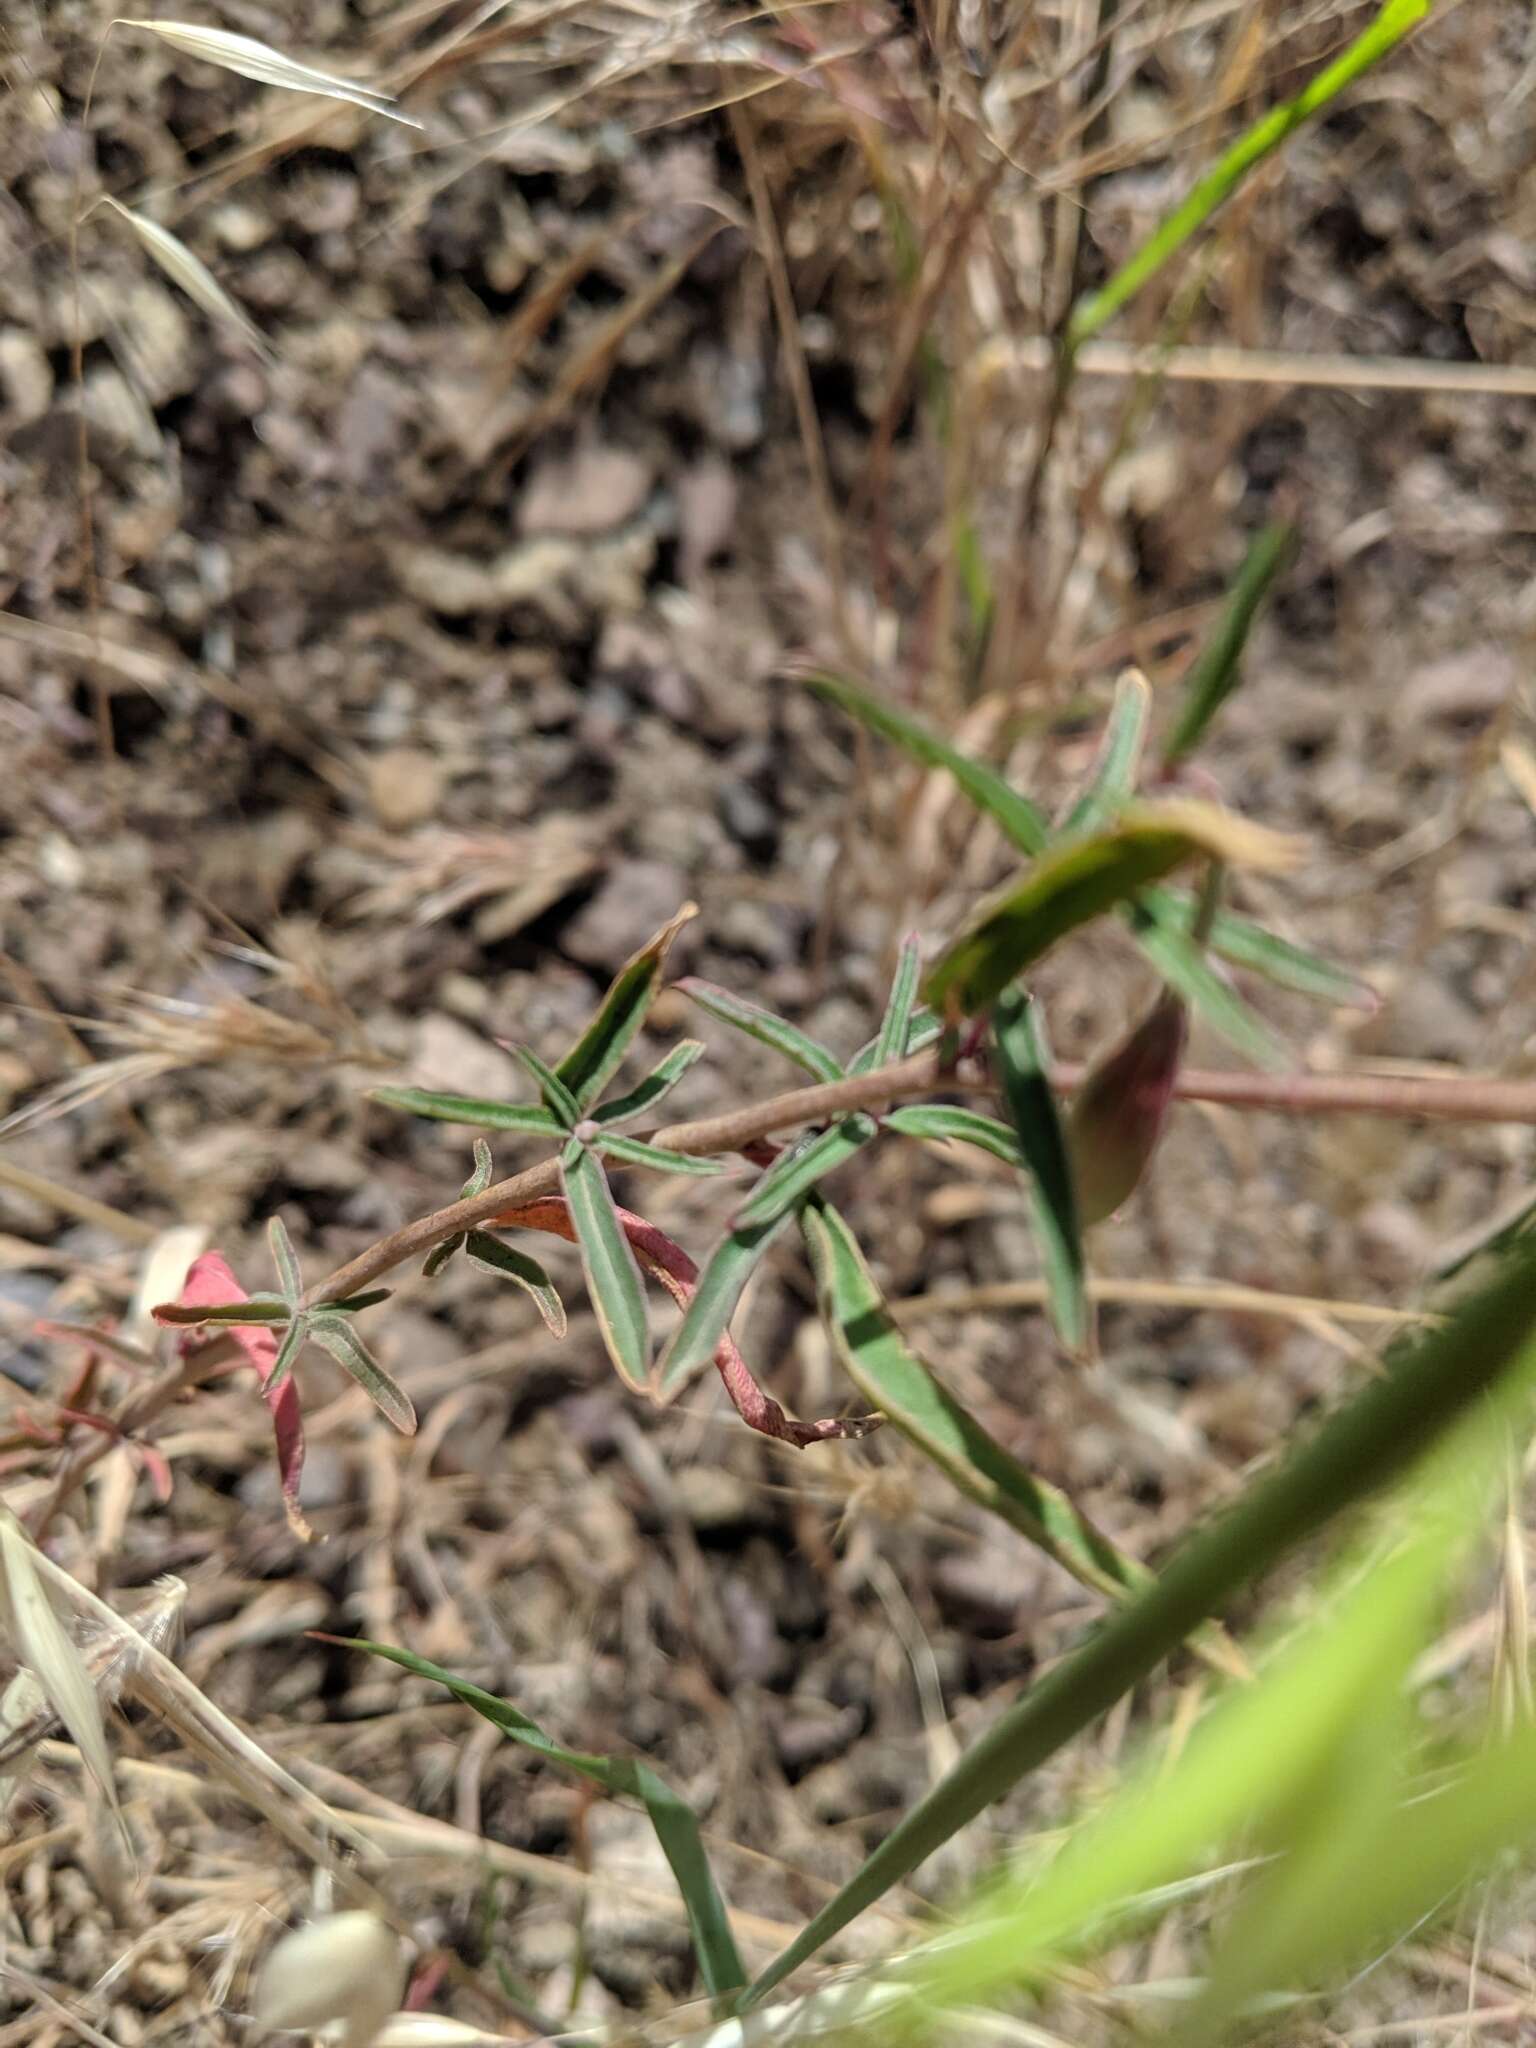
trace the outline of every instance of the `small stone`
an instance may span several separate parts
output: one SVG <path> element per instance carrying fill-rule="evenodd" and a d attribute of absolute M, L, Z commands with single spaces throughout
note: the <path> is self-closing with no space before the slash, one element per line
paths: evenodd
<path fill-rule="evenodd" d="M 45 416 L 53 399 L 53 377 L 45 351 L 34 337 L 18 328 L 0 330 L 0 392 L 5 410 L 17 425 L 24 425 Z"/>
<path fill-rule="evenodd" d="M 682 1510 L 695 1529 L 708 1532 L 739 1528 L 759 1519 L 757 1495 L 743 1480 L 722 1468 L 704 1465 L 684 1466 L 673 1474 L 673 1484 Z"/>
<path fill-rule="evenodd" d="M 520 1095 L 520 1071 L 511 1057 L 454 1019 L 438 1011 L 425 1016 L 418 1026 L 411 1064 L 412 1079 L 417 1084 L 482 1098 L 508 1100 Z"/>
<path fill-rule="evenodd" d="M 433 755 L 413 747 L 396 747 L 375 756 L 368 766 L 369 800 L 381 824 L 391 829 L 407 829 L 436 816 L 444 793 L 445 778 L 440 763 Z"/>
<path fill-rule="evenodd" d="M 542 460 L 534 468 L 518 501 L 518 529 L 525 535 L 542 533 L 578 537 L 605 533 L 635 517 L 647 500 L 654 480 L 650 465 L 633 452 L 613 447 L 588 446 L 563 458 Z"/>
<path fill-rule="evenodd" d="M 598 971 L 611 972 L 676 913 L 689 896 L 688 879 L 681 869 L 660 861 L 630 860 L 614 868 L 589 902 L 572 920 L 562 934 L 562 948 L 569 957 Z"/>

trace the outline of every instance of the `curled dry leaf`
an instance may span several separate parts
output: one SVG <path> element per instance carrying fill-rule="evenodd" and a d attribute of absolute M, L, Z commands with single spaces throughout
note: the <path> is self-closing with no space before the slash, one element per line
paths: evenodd
<path fill-rule="evenodd" d="M 399 1938 L 371 1912 L 352 1911 L 330 1915 L 284 1936 L 267 1957 L 257 1980 L 254 2004 L 256 2019 L 268 2028 L 312 2031 L 339 2023 L 342 2048 L 369 2048 L 400 2004 L 406 1981 L 406 1963 Z"/>
<path fill-rule="evenodd" d="M 1187 1035 L 1187 1011 L 1178 996 L 1166 991 L 1136 1027 L 1089 1073 L 1074 1098 L 1066 1130 L 1081 1223 L 1089 1226 L 1109 1216 L 1129 1197 L 1146 1171 L 1165 1122 Z"/>
<path fill-rule="evenodd" d="M 199 59 L 264 84 L 338 100 L 418 129 L 424 124 L 400 111 L 392 97 L 295 61 L 269 45 L 247 35 L 191 23 L 118 17 L 112 25 L 146 31 Z"/>
<path fill-rule="evenodd" d="M 109 197 L 100 202 L 127 223 L 159 267 L 216 323 L 227 328 L 269 362 L 275 360 L 274 351 L 259 329 L 223 288 L 197 256 L 174 234 Z"/>
<path fill-rule="evenodd" d="M 83 1761 L 114 1810 L 118 1810 L 100 1703 L 84 1660 L 53 1607 L 35 1566 L 32 1542 L 10 1511 L 0 1506 L 0 1582 L 6 1635 L 20 1663 L 31 1673 L 78 1748 Z M 6 1709 L 16 1709 L 22 1703 L 7 1696 Z"/>

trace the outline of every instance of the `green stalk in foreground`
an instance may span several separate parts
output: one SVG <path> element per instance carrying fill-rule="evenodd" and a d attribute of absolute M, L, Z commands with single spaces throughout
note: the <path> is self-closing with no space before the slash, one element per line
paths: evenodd
<path fill-rule="evenodd" d="M 740 2008 L 747 2011 L 940 1846 L 1115 1703 L 1240 1589 L 1342 1513 L 1402 1473 L 1507 1375 L 1536 1335 L 1536 1245 L 1519 1247 L 1495 1281 L 1469 1301 L 1451 1322 L 1404 1349 L 1388 1375 L 1372 1383 L 1276 1470 L 1254 1482 L 1232 1507 L 1173 1556 L 1150 1589 L 1107 1619 L 1088 1643 L 1030 1689 L 903 1820 L 856 1874 L 749 1988 Z"/>
<path fill-rule="evenodd" d="M 1292 133 L 1386 55 L 1430 12 L 1431 0 L 1386 0 L 1373 22 L 1297 96 L 1270 111 L 1231 146 L 1127 262 L 1101 288 L 1080 300 L 1070 319 L 1066 339 L 1068 354 L 1101 330 L 1208 220 L 1259 163 L 1287 140 Z"/>

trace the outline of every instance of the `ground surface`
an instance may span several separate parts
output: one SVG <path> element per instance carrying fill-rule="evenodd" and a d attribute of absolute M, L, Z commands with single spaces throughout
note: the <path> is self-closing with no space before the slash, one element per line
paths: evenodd
<path fill-rule="evenodd" d="M 311 1277 L 458 1190 L 468 1137 L 369 1105 L 370 1080 L 521 1093 L 504 1035 L 556 1056 L 616 966 L 688 897 L 701 907 L 676 957 L 849 1051 L 869 1034 L 901 933 L 937 934 L 1006 861 L 955 809 L 783 679 L 786 656 L 851 657 L 883 687 L 987 747 L 1013 713 L 1016 771 L 1053 811 L 1085 768 L 1116 665 L 1139 657 L 1165 704 L 1247 536 L 1275 509 L 1299 516 L 1302 547 L 1203 766 L 1235 806 L 1308 837 L 1308 865 L 1248 899 L 1287 932 L 1361 969 L 1382 999 L 1373 1016 L 1255 992 L 1297 1059 L 1529 1072 L 1533 1054 L 1533 400 L 1522 396 L 1188 382 L 1150 392 L 1120 463 L 1100 475 L 1127 386 L 1085 378 L 1020 527 L 1045 387 L 1004 360 L 1149 227 L 1237 122 L 1298 85 L 1365 17 L 1322 6 L 1281 35 L 1269 9 L 1133 10 L 1105 66 L 1081 9 L 1044 10 L 992 112 L 1018 146 L 931 323 L 959 394 L 947 483 L 930 409 L 886 401 L 905 301 L 872 162 L 942 247 L 965 154 L 931 177 L 935 69 L 905 10 L 837 6 L 779 20 L 639 4 L 493 12 L 326 3 L 234 7 L 217 18 L 340 71 L 406 84 L 421 132 L 230 78 L 134 30 L 113 31 L 83 144 L 78 119 L 105 8 L 14 8 L 5 26 L 0 219 L 0 943 L 9 1009 L 0 1020 L 0 1341 L 19 1410 L 51 1413 L 81 1361 L 34 1322 L 124 1313 L 160 1233 L 189 1224 L 264 1287 L 264 1221 L 280 1212 Z M 649 1831 L 378 1666 L 306 1639 L 309 1628 L 401 1640 L 503 1692 L 577 1748 L 645 1754 L 700 1807 L 753 1954 L 768 1954 L 968 1737 L 1092 1619 L 1098 1603 L 884 1438 L 789 1453 L 746 1434 L 711 1381 L 663 1416 L 623 1393 L 557 1246 L 573 1324 L 557 1346 L 519 1295 L 462 1266 L 431 1287 L 410 1275 L 372 1329 L 425 1425 L 401 1441 L 318 1355 L 306 1361 L 308 1548 L 284 1527 L 264 1414 L 242 1374 L 189 1399 L 159 1429 L 171 1501 L 115 1451 L 53 1526 L 55 1554 L 106 1592 L 186 1579 L 184 1671 L 322 1798 L 355 1812 L 395 1857 L 384 1885 L 429 1962 L 428 2004 L 517 2034 L 527 2014 L 650 2013 L 697 1991 Z M 1213 241 L 1190 340 L 1438 366 L 1531 363 L 1536 190 L 1528 12 L 1464 0 L 1254 185 Z M 28 1782 L 3 1859 L 13 2039 L 72 2038 L 62 1998 L 116 2041 L 220 2039 L 270 1925 L 307 1905 L 306 1866 L 256 1814 L 136 1711 L 118 1734 L 139 1838 L 138 1884 L 105 1881 L 103 1836 L 60 1752 Z M 1149 1561 L 1307 1406 L 1352 1381 L 1370 1333 L 1225 1312 L 1108 1307 L 1103 1387 L 1084 1388 L 1031 1310 L 929 1320 L 924 1341 L 999 1436 Z M 1402 1303 L 1434 1254 L 1529 1182 L 1530 1134 L 1183 1110 L 1147 1189 L 1097 1236 L 1098 1271 Z M 1029 1277 L 1039 1269 L 1009 1176 L 886 1141 L 844 1195 L 893 1297 Z M 81 232 L 83 361 L 103 653 L 94 660 L 79 504 L 68 232 L 78 178 L 176 229 L 273 340 L 270 365 L 188 305 L 120 219 L 97 211 Z M 847 1407 L 787 1250 L 752 1294 L 737 1334 L 775 1393 L 802 1415 Z M 1047 974 L 1058 1051 L 1091 1052 L 1145 999 L 1145 973 L 1113 937 L 1091 938 Z M 945 534 L 958 472 L 1014 635 L 970 684 Z M 696 1114 L 790 1083 L 776 1056 L 703 1024 L 711 1053 L 675 1099 Z M 931 1891 L 1103 1770 L 1127 1732 L 1120 1722 L 923 1879 Z M 628 1186 L 699 1255 L 720 1211 L 707 1183 Z M 1454 1943 L 1426 1962 L 1420 2009 L 1467 2002 Z M 35 1508 L 56 1460 L 19 1441 L 11 1500 Z M 766 255 L 783 263 L 801 320 L 785 360 Z M 827 488 L 809 470 L 793 375 L 819 421 Z M 993 29 L 978 6 L 956 10 L 980 72 Z M 658 1047 L 696 1024 L 672 996 L 654 1016 Z M 1115 330 L 1150 337 L 1171 287 Z M 713 103 L 776 82 L 733 126 Z M 778 223 L 765 241 L 742 148 Z"/>

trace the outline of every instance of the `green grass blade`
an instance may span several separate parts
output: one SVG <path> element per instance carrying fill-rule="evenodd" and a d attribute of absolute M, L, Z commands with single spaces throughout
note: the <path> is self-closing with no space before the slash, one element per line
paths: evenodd
<path fill-rule="evenodd" d="M 1186 756 L 1203 737 L 1213 718 L 1241 680 L 1241 659 L 1255 616 L 1275 581 L 1291 557 L 1296 529 L 1287 522 L 1274 521 L 1262 529 L 1250 547 L 1211 634 L 1186 678 L 1180 713 L 1164 746 L 1164 762 L 1172 763 Z"/>
<path fill-rule="evenodd" d="M 700 1177 L 717 1175 L 725 1171 L 727 1163 L 719 1158 L 687 1154 L 617 1134 L 609 1135 L 606 1131 L 592 1142 L 603 1157 L 616 1164 L 662 1172 Z"/>
<path fill-rule="evenodd" d="M 584 1034 L 557 1065 L 556 1074 L 582 1111 L 589 1107 L 622 1061 L 660 989 L 666 956 L 679 930 L 696 914 L 696 907 L 689 903 L 621 967 Z"/>
<path fill-rule="evenodd" d="M 1289 138 L 1294 131 L 1388 53 L 1430 12 L 1431 0 L 1386 0 L 1372 23 L 1334 61 L 1315 76 L 1299 95 L 1270 111 L 1225 152 L 1148 239 L 1102 287 L 1081 299 L 1071 315 L 1067 332 L 1067 348 L 1074 349 L 1098 332 L 1145 286 L 1239 186 L 1253 168 Z"/>
<path fill-rule="evenodd" d="M 1373 990 L 1358 977 L 1306 949 L 1282 939 L 1251 920 L 1224 910 L 1217 910 L 1208 939 L 1209 950 L 1234 965 L 1247 968 L 1280 987 L 1334 1005 L 1374 1009 L 1378 1001 Z M 1188 930 L 1193 919 L 1193 901 L 1180 889 L 1156 887 L 1144 893 L 1138 904 L 1150 908 L 1160 923 L 1170 920 Z"/>
<path fill-rule="evenodd" d="M 721 1998 L 746 1982 L 724 1902 L 714 1881 L 692 1809 L 645 1762 L 573 1752 L 552 1740 L 537 1724 L 512 1705 L 412 1652 L 362 1639 L 341 1639 L 345 1646 L 381 1657 L 412 1673 L 441 1684 L 510 1739 L 556 1764 L 575 1772 L 614 1794 L 638 1799 L 648 1815 L 683 1898 L 701 1975 L 711 1998 Z"/>
<path fill-rule="evenodd" d="M 1536 1245 L 1521 1244 L 1500 1275 L 1445 1325 L 1404 1346 L 1389 1370 L 1328 1419 L 1277 1468 L 1253 1481 L 1233 1504 L 1174 1553 L 1152 1586 L 1107 1618 L 1088 1642 L 1036 1683 L 901 1822 L 854 1876 L 754 1983 L 743 2004 L 750 2007 L 977 1815 L 1104 1713 L 1231 1597 L 1344 1512 L 1400 1476 L 1530 1360 L 1536 1337 Z"/>
<path fill-rule="evenodd" d="M 908 1105 L 888 1111 L 882 1121 L 886 1127 L 913 1138 L 932 1142 L 957 1141 L 974 1145 L 1016 1168 L 1025 1166 L 1024 1156 L 1013 1130 L 1002 1121 L 968 1109 L 941 1105 Z"/>
<path fill-rule="evenodd" d="M 649 1111 L 663 1100 L 703 1054 L 706 1048 L 701 1040 L 682 1040 L 658 1065 L 653 1071 L 624 1096 L 615 1098 L 593 1109 L 593 1119 L 606 1128 L 614 1127 Z"/>
<path fill-rule="evenodd" d="M 1214 1031 L 1256 1065 L 1273 1070 L 1287 1065 L 1287 1050 L 1270 1027 L 1212 966 L 1190 934 L 1170 917 L 1161 921 L 1143 911 L 1144 897 L 1130 907 L 1130 925 L 1141 951 L 1160 976 Z"/>
<path fill-rule="evenodd" d="M 1179 800 L 1128 805 L 1111 825 L 1088 837 L 1055 842 L 1032 862 L 1021 877 L 996 893 L 930 971 L 923 995 L 934 1008 L 942 1009 L 953 996 L 969 1014 L 985 1008 L 1020 974 L 1072 930 L 1110 910 L 1193 858 L 1266 866 L 1286 864 L 1291 843 L 1209 804 Z"/>
<path fill-rule="evenodd" d="M 358 1384 L 384 1416 L 403 1435 L 415 1434 L 416 1416 L 410 1400 L 372 1356 L 357 1330 L 344 1315 L 329 1310 L 312 1311 L 307 1319 L 308 1336 L 326 1350 Z M 263 1392 L 271 1392 L 270 1378 Z"/>
<path fill-rule="evenodd" d="M 706 1013 L 781 1053 L 820 1083 L 843 1079 L 843 1065 L 824 1047 L 775 1014 L 701 979 L 690 977 L 677 981 L 675 988 Z"/>
<path fill-rule="evenodd" d="M 550 1333 L 558 1339 L 566 1335 L 567 1319 L 560 1297 L 541 1262 L 486 1231 L 472 1230 L 466 1235 L 465 1252 L 471 1263 L 498 1276 L 510 1279 L 529 1295 Z"/>
<path fill-rule="evenodd" d="M 562 1190 L 569 1204 L 590 1299 L 609 1355 L 624 1382 L 635 1392 L 646 1392 L 650 1358 L 649 1321 L 641 1272 L 622 1226 L 599 1158 L 585 1146 L 573 1145 L 561 1156 L 560 1171 Z"/>
<path fill-rule="evenodd" d="M 1096 762 L 1084 793 L 1068 814 L 1061 828 L 1065 834 L 1086 833 L 1100 829 L 1133 793 L 1142 759 L 1151 704 L 1151 690 L 1144 676 L 1133 668 L 1121 674 Z"/>
<path fill-rule="evenodd" d="M 1028 854 L 1040 853 L 1050 838 L 1048 823 L 1036 806 L 1009 785 L 1000 775 L 928 732 L 923 726 L 843 677 L 820 671 L 802 675 L 799 679 L 816 694 L 851 714 L 869 729 L 899 745 L 925 766 L 945 769 L 977 807 L 992 818 L 1014 845 Z"/>
<path fill-rule="evenodd" d="M 1010 991 L 996 1006 L 993 1038 L 1002 1089 L 1027 1170 L 1033 1219 L 1057 1334 L 1068 1350 L 1081 1355 L 1088 1346 L 1091 1326 L 1082 1235 L 1066 1137 L 1056 1099 L 1048 1078 L 1046 1049 L 1032 1000 Z"/>
<path fill-rule="evenodd" d="M 906 1051 L 921 969 L 921 944 L 916 935 L 911 935 L 903 943 L 873 1055 L 873 1067 L 877 1068 L 900 1059 Z"/>
<path fill-rule="evenodd" d="M 780 1221 L 821 1180 L 853 1157 L 878 1134 L 875 1119 L 861 1113 L 845 1118 L 775 1162 L 736 1213 L 734 1227 L 752 1229 Z"/>
<path fill-rule="evenodd" d="M 511 1104 L 410 1087 L 381 1087 L 368 1091 L 371 1100 L 427 1118 L 539 1136 L 558 1136 L 562 1128 L 546 1108 Z"/>

